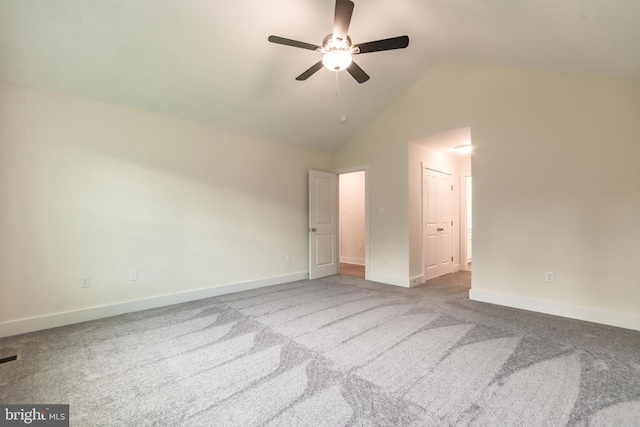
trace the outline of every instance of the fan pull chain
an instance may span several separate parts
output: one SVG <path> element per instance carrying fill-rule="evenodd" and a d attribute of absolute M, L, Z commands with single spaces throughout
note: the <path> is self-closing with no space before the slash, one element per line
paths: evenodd
<path fill-rule="evenodd" d="M 338 86 L 338 72 L 334 72 L 335 76 L 335 91 L 336 103 L 339 103 Z"/>

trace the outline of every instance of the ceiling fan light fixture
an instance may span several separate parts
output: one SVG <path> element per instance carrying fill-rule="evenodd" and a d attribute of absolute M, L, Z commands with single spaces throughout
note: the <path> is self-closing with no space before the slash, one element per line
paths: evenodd
<path fill-rule="evenodd" d="M 274 43 L 314 51 L 323 54 L 323 58 L 315 63 L 296 78 L 297 81 L 304 81 L 324 67 L 335 72 L 345 70 L 359 83 L 364 83 L 370 79 L 369 75 L 353 61 L 353 55 L 406 48 L 410 42 L 407 35 L 361 43 L 354 46 L 348 33 L 354 7 L 354 2 L 350 0 L 335 0 L 335 9 L 333 31 L 325 37 L 321 45 L 317 45 L 272 35 L 268 36 L 268 41 Z"/>
<path fill-rule="evenodd" d="M 340 71 L 345 69 L 351 65 L 352 61 L 352 55 L 349 51 L 345 50 L 332 50 L 324 54 L 322 61 L 323 65 L 328 69 L 332 71 Z"/>

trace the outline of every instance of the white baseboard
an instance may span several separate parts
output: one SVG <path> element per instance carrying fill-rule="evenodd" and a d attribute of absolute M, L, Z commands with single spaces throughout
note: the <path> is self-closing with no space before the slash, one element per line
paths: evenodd
<path fill-rule="evenodd" d="M 368 273 L 366 276 L 366 280 L 392 285 L 409 288 L 410 286 L 410 279 L 392 276 L 388 276 L 375 273 Z"/>
<path fill-rule="evenodd" d="M 412 287 L 416 286 L 425 282 L 425 280 L 424 275 L 419 275 L 410 278 L 410 287 Z"/>
<path fill-rule="evenodd" d="M 350 257 L 341 256 L 340 258 L 340 262 L 345 263 L 359 265 L 365 265 L 365 261 L 364 258 L 360 258 Z"/>
<path fill-rule="evenodd" d="M 542 313 L 597 323 L 640 331 L 640 316 L 631 314 L 608 311 L 553 302 L 520 297 L 510 295 L 479 290 L 472 288 L 469 293 L 469 298 L 472 300 Z"/>
<path fill-rule="evenodd" d="M 177 304 L 232 293 L 296 281 L 308 279 L 308 272 L 301 272 L 250 281 L 216 286 L 208 288 L 159 296 L 109 305 L 93 307 L 84 309 L 4 322 L 0 324 L 0 338 L 88 321 L 134 312 Z"/>

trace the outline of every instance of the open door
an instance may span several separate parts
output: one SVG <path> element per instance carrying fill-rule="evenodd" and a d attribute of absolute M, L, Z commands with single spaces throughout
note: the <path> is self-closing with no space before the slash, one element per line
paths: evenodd
<path fill-rule="evenodd" d="M 313 279 L 338 274 L 338 257 L 337 244 L 338 230 L 337 207 L 337 174 L 310 170 L 309 175 L 309 278 Z"/>

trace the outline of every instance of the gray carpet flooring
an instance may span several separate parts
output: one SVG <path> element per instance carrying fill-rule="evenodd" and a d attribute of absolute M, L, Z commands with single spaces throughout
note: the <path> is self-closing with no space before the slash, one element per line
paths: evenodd
<path fill-rule="evenodd" d="M 468 297 L 470 273 L 459 271 L 410 290 L 343 276 L 291 283 L 2 339 L 0 353 L 20 348 L 21 360 L 0 364 L 0 403 L 70 403 L 71 426 L 569 426 L 640 426 L 640 332 L 549 316 L 470 301 Z"/>

